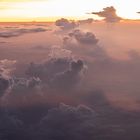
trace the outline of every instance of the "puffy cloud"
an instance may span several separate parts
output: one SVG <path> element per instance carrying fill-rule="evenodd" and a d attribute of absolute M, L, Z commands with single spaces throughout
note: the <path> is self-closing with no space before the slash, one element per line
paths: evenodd
<path fill-rule="evenodd" d="M 76 28 L 78 25 L 76 22 L 67 20 L 67 19 L 62 18 L 62 19 L 57 20 L 55 23 L 55 25 L 59 27 L 63 30 L 68 30 Z"/>
<path fill-rule="evenodd" d="M 74 37 L 79 43 L 84 44 L 89 44 L 96 45 L 98 42 L 99 41 L 96 37 L 92 32 L 83 32 L 80 30 L 75 30 L 69 34 L 70 37 Z"/>
<path fill-rule="evenodd" d="M 97 12 L 93 12 L 91 13 L 99 16 L 105 18 L 104 20 L 107 22 L 119 22 L 122 18 L 117 15 L 116 13 L 116 9 L 112 6 L 110 7 L 103 8 L 103 11 Z"/>
<path fill-rule="evenodd" d="M 56 56 L 56 58 L 51 58 L 47 61 L 42 63 L 37 64 L 35 63 L 31 63 L 28 67 L 26 73 L 26 77 L 24 74 L 22 78 L 16 77 L 14 77 L 10 76 L 6 78 L 1 76 L 0 79 L 0 88 L 3 104 L 12 105 L 21 106 L 30 104 L 43 101 L 48 102 L 44 100 L 45 99 L 46 99 L 48 94 L 53 92 L 59 94 L 60 92 L 58 91 L 62 91 L 62 93 L 66 93 L 67 89 L 71 90 L 69 91 L 74 91 L 80 84 L 83 77 L 84 72 L 85 68 L 84 62 L 81 60 L 76 60 L 72 58 L 69 58 L 65 57 L 61 58 Z M 44 96 L 44 99 L 42 101 L 42 96 Z"/>
<path fill-rule="evenodd" d="M 31 77 L 39 77 L 42 81 L 44 83 L 51 87 L 53 89 L 61 90 L 64 89 L 68 88 L 71 89 L 71 88 L 73 89 L 80 81 L 80 79 L 82 72 L 85 68 L 84 64 L 82 60 L 78 60 L 76 61 L 71 58 L 58 58 L 54 59 L 54 58 L 44 63 L 40 64 L 31 63 L 26 73 Z"/>
<path fill-rule="evenodd" d="M 77 140 L 81 140 L 88 139 L 90 140 L 94 138 L 95 134 L 97 121 L 96 116 L 97 116 L 95 112 L 90 108 L 84 105 L 80 105 L 77 107 L 73 107 L 62 103 L 59 107 L 55 108 L 49 110 L 47 114 L 41 121 L 37 128 L 37 133 L 39 137 L 39 139 L 52 139 L 59 140 L 57 139 L 66 140 L 64 139 L 72 140 L 70 139 Z"/>
<path fill-rule="evenodd" d="M 103 47 L 98 45 L 99 39 L 97 38 L 96 37 L 92 32 L 84 32 L 80 30 L 73 30 L 69 35 L 64 37 L 63 40 L 63 47 L 66 49 L 71 50 L 72 54 L 78 57 L 82 58 L 86 60 L 90 59 L 91 57 L 95 59 L 103 60 L 107 58 L 108 58 L 108 54 L 107 53 Z"/>
<path fill-rule="evenodd" d="M 5 31 L 5 29 L 1 31 L 0 32 L 0 37 L 3 38 L 8 38 L 15 37 L 28 33 L 33 33 L 44 32 L 48 30 L 44 28 L 26 28 L 28 29 L 24 28 L 20 28 L 18 29 L 6 29 Z"/>

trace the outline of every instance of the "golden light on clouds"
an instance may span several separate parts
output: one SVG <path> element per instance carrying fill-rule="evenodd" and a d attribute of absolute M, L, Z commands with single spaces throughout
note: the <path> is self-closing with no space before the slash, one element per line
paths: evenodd
<path fill-rule="evenodd" d="M 9 21 L 14 20 L 12 21 L 33 20 L 50 20 L 54 19 L 54 20 L 58 17 L 64 17 L 81 18 L 86 18 L 90 17 L 97 18 L 92 15 L 88 15 L 85 13 L 95 11 L 99 11 L 104 7 L 113 5 L 117 10 L 118 15 L 124 18 L 135 19 L 139 19 L 139 14 L 135 13 L 140 10 L 139 5 L 140 5 L 140 1 L 136 1 L 130 0 L 131 1 L 125 0 L 109 0 L 111 1 L 103 0 L 69 0 L 71 1 L 65 0 L 17 0 L 4 0 L 0 1 L 0 17 L 1 21 Z"/>

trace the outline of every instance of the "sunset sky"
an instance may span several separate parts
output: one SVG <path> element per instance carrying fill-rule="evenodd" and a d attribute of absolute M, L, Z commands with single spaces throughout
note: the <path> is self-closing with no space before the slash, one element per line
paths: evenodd
<path fill-rule="evenodd" d="M 50 21 L 58 19 L 56 18 L 64 17 L 76 19 L 80 19 L 93 17 L 94 18 L 98 18 L 97 16 L 89 15 L 85 14 L 88 12 L 97 11 L 103 10 L 101 9 L 108 6 L 114 6 L 117 10 L 117 14 L 122 17 L 124 18 L 131 19 L 140 19 L 140 15 L 136 12 L 140 11 L 140 1 L 138 0 L 88 0 L 1 0 L 0 3 L 0 21 L 33 21 L 31 20 L 45 21 L 49 20 Z"/>

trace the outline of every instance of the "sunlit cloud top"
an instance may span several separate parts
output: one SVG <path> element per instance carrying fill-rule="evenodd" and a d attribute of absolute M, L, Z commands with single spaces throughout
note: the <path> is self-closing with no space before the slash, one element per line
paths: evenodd
<path fill-rule="evenodd" d="M 138 19 L 140 18 L 138 13 L 136 12 L 140 10 L 139 4 L 140 6 L 140 1 L 129 0 L 109 0 L 111 1 L 105 0 L 69 0 L 71 1 L 65 0 L 1 0 L 0 3 L 0 19 L 1 21 L 5 21 L 32 20 L 54 20 L 60 17 L 67 17 L 77 19 L 85 18 L 89 18 L 93 17 L 94 18 L 99 18 L 96 16 L 92 15 L 88 15 L 85 13 L 95 11 L 99 11 L 105 7 L 110 6 L 114 6 L 117 10 L 117 14 L 121 17 L 129 19 Z"/>

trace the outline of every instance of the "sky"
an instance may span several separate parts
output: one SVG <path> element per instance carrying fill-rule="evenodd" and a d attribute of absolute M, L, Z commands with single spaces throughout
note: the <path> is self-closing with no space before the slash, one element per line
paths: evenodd
<path fill-rule="evenodd" d="M 121 17 L 129 19 L 140 19 L 140 15 L 136 12 L 140 11 L 140 1 L 138 0 L 88 0 L 1 0 L 0 3 L 0 21 L 32 21 L 36 20 L 43 21 L 53 21 L 61 17 L 65 17 L 75 19 L 80 19 L 89 18 L 93 17 L 98 19 L 98 17 L 93 15 L 87 15 L 86 13 L 95 11 L 99 11 L 108 6 L 113 6 L 117 9 L 117 14 Z"/>

